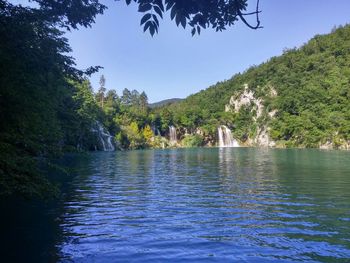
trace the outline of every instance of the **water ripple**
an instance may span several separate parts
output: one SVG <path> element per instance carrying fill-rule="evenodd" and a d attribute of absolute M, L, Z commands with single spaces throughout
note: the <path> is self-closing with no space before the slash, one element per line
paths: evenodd
<path fill-rule="evenodd" d="M 181 262 L 185 261 L 238 262 L 350 262 L 350 166 L 343 163 L 350 158 L 349 153 L 316 151 L 236 149 L 206 149 L 102 153 L 91 155 L 89 164 L 82 173 L 78 173 L 71 187 L 72 191 L 66 198 L 61 226 L 65 239 L 59 246 L 62 261 L 83 262 Z M 76 170 L 83 171 L 82 166 Z"/>

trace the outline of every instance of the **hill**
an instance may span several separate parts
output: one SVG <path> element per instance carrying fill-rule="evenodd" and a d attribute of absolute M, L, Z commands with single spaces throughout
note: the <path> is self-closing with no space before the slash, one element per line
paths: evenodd
<path fill-rule="evenodd" d="M 150 103 L 148 106 L 153 109 L 154 108 L 156 108 L 166 106 L 170 104 L 176 103 L 181 101 L 184 99 L 176 98 L 170 98 L 172 99 L 168 99 L 153 103 Z"/>
<path fill-rule="evenodd" d="M 271 58 L 266 62 L 250 68 L 241 74 L 237 74 L 227 81 L 221 82 L 187 98 L 179 103 L 166 108 L 172 115 L 171 121 L 173 125 L 198 133 L 198 128 L 204 136 L 214 140 L 217 136 L 217 129 L 219 125 L 226 125 L 231 128 L 234 136 L 242 144 L 259 145 L 259 135 L 268 136 L 268 140 L 282 147 L 311 147 L 348 148 L 350 139 L 350 27 L 349 25 L 332 30 L 330 34 L 316 36 L 299 48 L 285 50 L 283 55 Z"/>

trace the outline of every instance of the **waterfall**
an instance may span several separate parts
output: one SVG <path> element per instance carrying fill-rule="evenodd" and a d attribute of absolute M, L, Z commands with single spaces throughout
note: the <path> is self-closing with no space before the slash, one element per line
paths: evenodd
<path fill-rule="evenodd" d="M 113 138 L 110 134 L 103 126 L 100 122 L 97 121 L 96 124 L 96 128 L 93 128 L 92 131 L 97 134 L 97 137 L 102 147 L 102 150 L 105 151 L 114 151 L 115 149 L 115 148 L 112 142 L 112 138 Z M 99 147 L 94 147 L 97 148 Z"/>
<path fill-rule="evenodd" d="M 219 125 L 218 131 L 219 147 L 238 147 L 240 146 L 238 142 L 233 137 L 231 131 L 227 126 L 221 125 L 220 127 Z"/>
<path fill-rule="evenodd" d="M 174 126 L 170 126 L 169 129 L 169 135 L 170 141 L 171 143 L 175 143 L 177 142 L 177 138 L 176 129 Z"/>

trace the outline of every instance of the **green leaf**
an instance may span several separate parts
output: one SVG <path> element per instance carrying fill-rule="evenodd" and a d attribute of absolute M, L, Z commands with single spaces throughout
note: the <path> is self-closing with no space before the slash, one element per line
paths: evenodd
<path fill-rule="evenodd" d="M 196 32 L 196 29 L 194 27 L 191 32 L 192 36 L 194 36 Z"/>
<path fill-rule="evenodd" d="M 172 7 L 176 4 L 172 1 L 168 1 L 170 2 L 167 2 L 166 11 L 170 10 L 172 8 L 174 8 Z"/>
<path fill-rule="evenodd" d="M 154 3 L 155 5 L 159 7 L 162 12 L 164 12 L 164 8 L 163 1 L 161 0 L 155 0 Z"/>
<path fill-rule="evenodd" d="M 185 29 L 186 25 L 186 18 L 187 17 L 183 16 L 181 17 L 181 21 L 180 21 L 183 28 Z"/>
<path fill-rule="evenodd" d="M 146 12 L 150 10 L 151 10 L 152 6 L 150 3 L 141 3 L 139 6 L 138 11 L 141 12 Z"/>
<path fill-rule="evenodd" d="M 151 18 L 152 15 L 149 13 L 147 14 L 145 14 L 142 18 L 140 24 L 141 25 L 142 25 Z"/>
<path fill-rule="evenodd" d="M 176 8 L 173 7 L 171 10 L 171 19 L 172 21 L 175 17 L 176 13 Z"/>
<path fill-rule="evenodd" d="M 161 9 L 157 6 L 153 6 L 154 10 L 159 16 L 159 17 L 163 18 L 163 14 Z"/>
<path fill-rule="evenodd" d="M 155 33 L 155 28 L 157 27 L 153 24 L 152 24 L 149 29 L 150 31 L 151 36 L 153 37 Z"/>
<path fill-rule="evenodd" d="M 178 27 L 181 22 L 182 17 L 180 13 L 177 13 L 176 15 L 175 22 L 176 20 L 176 24 Z"/>
<path fill-rule="evenodd" d="M 156 15 L 153 14 L 152 16 L 154 21 L 155 22 L 157 27 L 159 27 L 159 22 Z"/>
<path fill-rule="evenodd" d="M 155 25 L 155 29 L 158 34 L 158 27 L 160 26 Z"/>
<path fill-rule="evenodd" d="M 145 24 L 144 28 L 144 32 L 148 30 L 152 25 L 152 21 L 147 21 Z"/>

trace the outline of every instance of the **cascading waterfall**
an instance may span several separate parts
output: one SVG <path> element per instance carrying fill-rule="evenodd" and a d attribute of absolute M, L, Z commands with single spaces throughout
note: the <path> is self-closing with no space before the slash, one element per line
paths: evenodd
<path fill-rule="evenodd" d="M 171 143 L 175 143 L 177 142 L 177 138 L 176 129 L 174 126 L 170 126 L 169 129 L 169 135 L 170 141 Z"/>
<path fill-rule="evenodd" d="M 218 131 L 219 147 L 240 147 L 240 146 L 236 139 L 233 138 L 231 131 L 227 126 L 223 125 L 221 125 L 220 127 L 219 125 Z"/>
<path fill-rule="evenodd" d="M 115 149 L 115 148 L 112 142 L 112 137 L 110 134 L 103 126 L 100 122 L 96 122 L 96 127 L 98 128 L 93 128 L 92 131 L 96 133 L 100 143 L 101 143 L 102 149 L 104 151 L 114 151 Z"/>

